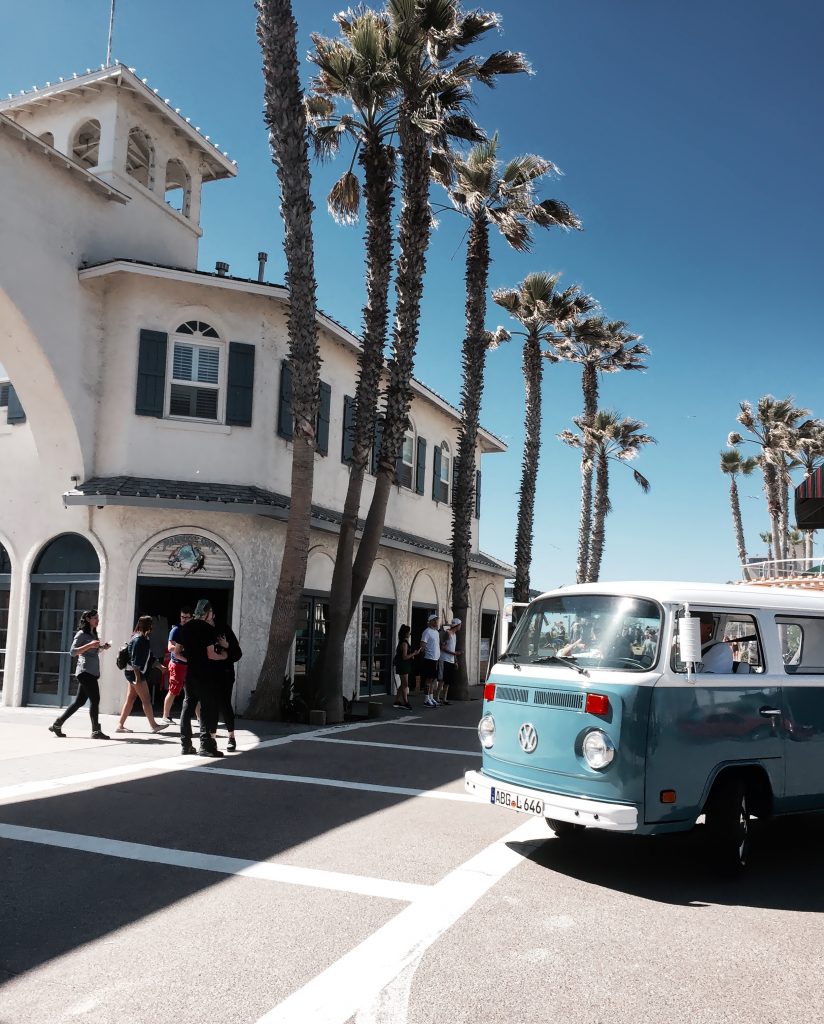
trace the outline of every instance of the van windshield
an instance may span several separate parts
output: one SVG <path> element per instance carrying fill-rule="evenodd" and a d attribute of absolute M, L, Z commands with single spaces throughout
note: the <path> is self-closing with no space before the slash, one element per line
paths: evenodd
<path fill-rule="evenodd" d="M 611 595 L 569 594 L 536 600 L 527 608 L 519 622 L 504 659 L 514 659 L 521 663 L 550 663 L 555 659 L 573 660 L 576 666 L 612 669 L 623 671 L 646 671 L 657 661 L 661 633 L 662 615 L 660 607 L 651 601 L 631 597 Z"/>

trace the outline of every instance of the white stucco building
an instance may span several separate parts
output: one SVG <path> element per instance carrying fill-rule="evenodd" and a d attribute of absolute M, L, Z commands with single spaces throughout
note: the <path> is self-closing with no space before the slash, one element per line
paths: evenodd
<path fill-rule="evenodd" d="M 261 663 L 285 534 L 291 462 L 285 287 L 231 277 L 223 264 L 213 273 L 197 270 L 201 186 L 236 174 L 232 161 L 125 66 L 115 65 L 0 102 L 0 681 L 4 705 L 66 705 L 72 686 L 68 647 L 80 610 L 99 606 L 102 632 L 116 647 L 128 637 L 137 614 L 155 615 L 160 648 L 180 606 L 207 595 L 237 632 L 245 656 L 238 666 L 237 706 L 244 709 Z M 431 608 L 450 612 L 451 471 L 459 421 L 456 409 L 419 383 L 382 544 L 347 646 L 346 695 L 387 691 L 397 627 L 406 621 L 418 635 Z M 339 517 L 348 480 L 346 424 L 355 387 L 358 340 L 327 316 L 319 314 L 322 390 L 315 472 L 313 535 L 305 586 L 304 621 L 296 638 L 292 671 L 306 672 L 323 635 Z M 503 602 L 503 583 L 511 568 L 478 552 L 477 517 L 473 535 L 472 609 L 467 631 L 470 678 L 479 680 Z M 112 712 L 122 700 L 123 682 L 111 659 L 101 673 L 102 711 Z M 477 457 L 504 450 L 503 442 L 482 430 Z"/>

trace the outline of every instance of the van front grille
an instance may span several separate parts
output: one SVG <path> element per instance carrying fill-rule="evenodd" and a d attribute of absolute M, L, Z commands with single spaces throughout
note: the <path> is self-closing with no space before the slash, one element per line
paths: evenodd
<path fill-rule="evenodd" d="M 581 693 L 573 693 L 558 691 L 550 691 L 536 690 L 533 695 L 533 702 L 535 705 L 559 708 L 565 708 L 573 710 L 582 710 L 584 706 L 584 695 Z"/>
<path fill-rule="evenodd" d="M 529 701 L 529 692 L 527 689 L 508 686 L 498 685 L 495 690 L 495 699 L 500 700 L 527 704 Z"/>

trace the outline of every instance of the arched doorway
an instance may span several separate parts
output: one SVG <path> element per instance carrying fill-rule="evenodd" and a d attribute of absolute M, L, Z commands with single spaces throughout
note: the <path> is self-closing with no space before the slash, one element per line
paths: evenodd
<path fill-rule="evenodd" d="M 359 697 L 391 693 L 393 675 L 392 666 L 396 596 L 394 582 L 387 566 L 381 563 L 374 564 L 365 588 L 361 609 L 361 637 L 360 646 Z"/>
<path fill-rule="evenodd" d="M 53 706 L 65 706 L 76 692 L 69 649 L 82 611 L 98 606 L 99 561 L 96 551 L 87 539 L 77 534 L 67 533 L 57 537 L 47 544 L 34 563 L 31 579 L 32 586 L 26 660 L 26 703 Z"/>
<path fill-rule="evenodd" d="M 3 691 L 9 619 L 11 572 L 11 565 L 9 556 L 4 546 L 0 542 L 0 695 Z"/>

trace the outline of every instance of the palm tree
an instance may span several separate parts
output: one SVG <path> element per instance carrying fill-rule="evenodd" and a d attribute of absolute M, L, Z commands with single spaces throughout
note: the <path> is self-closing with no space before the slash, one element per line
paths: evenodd
<path fill-rule="evenodd" d="M 804 470 L 805 481 L 809 479 L 824 461 L 824 422 L 815 419 L 810 425 L 804 437 L 800 438 L 797 445 L 797 457 Z M 804 556 L 807 563 L 811 562 L 814 535 L 815 531 L 807 529 L 803 531 L 804 535 Z"/>
<path fill-rule="evenodd" d="M 759 532 L 760 539 L 767 544 L 767 562 L 772 561 L 772 547 L 773 535 L 771 531 Z"/>
<path fill-rule="evenodd" d="M 739 496 L 736 478 L 739 474 L 746 476 L 750 475 L 758 465 L 755 457 L 742 458 L 740 452 L 735 449 L 728 449 L 720 453 L 720 467 L 722 472 L 730 477 L 730 502 L 739 559 L 745 579 L 749 579 L 749 574 Z"/>
<path fill-rule="evenodd" d="M 512 331 L 524 337 L 523 364 L 525 395 L 524 441 L 516 532 L 515 561 L 516 572 L 513 601 L 526 603 L 529 598 L 536 484 L 540 458 L 541 437 L 542 378 L 545 353 L 541 347 L 553 339 L 563 323 L 590 310 L 593 305 L 593 300 L 574 285 L 562 291 L 557 286 L 561 275 L 541 272 L 528 275 L 515 289 L 498 289 L 493 294 L 493 300 L 523 326 L 524 331 Z"/>
<path fill-rule="evenodd" d="M 792 395 L 782 400 L 767 394 L 759 399 L 754 410 L 748 401 L 741 401 L 737 421 L 755 437 L 746 439 L 738 432 L 732 432 L 728 438 L 728 445 L 735 448 L 746 440 L 760 447 L 758 462 L 763 474 L 765 495 L 772 528 L 772 545 L 776 558 L 780 559 L 786 547 L 785 541 L 787 525 L 783 519 L 781 490 L 786 469 L 785 456 L 792 455 L 800 436 L 805 436 L 814 421 L 798 422 L 808 415 L 808 410 L 794 406 Z"/>
<path fill-rule="evenodd" d="M 572 420 L 582 433 L 578 434 L 565 430 L 558 436 L 564 443 L 582 450 L 589 440 L 593 448 L 596 467 L 595 492 L 593 511 L 593 528 L 586 582 L 598 582 L 605 538 L 605 520 L 611 509 L 609 497 L 609 461 L 625 464 L 636 458 L 644 445 L 658 443 L 650 435 L 638 433 L 646 424 L 627 418 L 619 419 L 619 414 L 613 411 L 598 411 L 590 427 L 585 424 L 582 416 Z M 633 477 L 646 494 L 650 488 L 650 482 L 639 472 L 632 467 Z M 591 434 L 588 440 L 583 435 L 587 432 Z"/>
<path fill-rule="evenodd" d="M 299 78 L 296 45 L 297 27 L 289 0 L 257 0 L 257 33 L 263 56 L 265 109 L 264 115 L 281 190 L 281 212 L 284 222 L 284 244 L 290 300 L 288 316 L 289 358 L 292 375 L 292 408 L 294 423 L 290 506 L 280 572 L 268 636 L 267 648 L 249 711 L 255 717 L 271 719 L 279 714 L 280 693 L 295 632 L 308 555 L 315 446 L 315 422 L 318 408 L 320 359 L 317 338 L 311 195 L 306 123 Z"/>
<path fill-rule="evenodd" d="M 580 221 L 565 204 L 554 200 L 536 201 L 535 185 L 545 175 L 558 172 L 553 164 L 538 156 L 524 155 L 502 165 L 498 158 L 498 133 L 492 138 L 473 147 L 466 158 L 454 160 L 449 196 L 456 211 L 468 219 L 466 267 L 466 332 L 462 349 L 461 421 L 452 497 L 452 606 L 454 614 L 464 623 L 468 623 L 469 593 L 469 564 L 476 475 L 476 449 L 487 351 L 510 336 L 502 329 L 490 334 L 485 328 L 490 260 L 489 227 L 496 227 L 512 248 L 519 252 L 530 251 L 532 227 L 580 229 Z M 456 697 L 466 700 L 469 696 L 466 657 L 458 657 Z M 467 642 L 465 629 L 459 632 L 458 652 L 462 653 Z"/>
<path fill-rule="evenodd" d="M 584 407 L 581 419 L 584 425 L 592 425 L 597 412 L 599 374 L 618 372 L 622 370 L 642 370 L 647 367 L 641 358 L 650 352 L 645 345 L 639 344 L 640 336 L 629 331 L 624 321 L 608 321 L 602 316 L 590 316 L 573 319 L 563 326 L 559 337 L 554 340 L 548 357 L 552 360 L 564 359 L 581 365 Z M 581 462 L 581 499 L 576 577 L 579 584 L 587 579 L 592 527 L 592 492 L 594 449 L 588 440 L 591 436 L 584 430 L 584 445 Z"/>
<path fill-rule="evenodd" d="M 450 136 L 477 137 L 477 128 L 465 113 L 474 81 L 492 87 L 500 75 L 528 71 L 528 64 L 521 53 L 495 52 L 483 60 L 463 52 L 500 23 L 497 15 L 483 11 L 463 12 L 458 0 L 388 0 L 387 9 L 397 44 L 396 56 L 401 93 L 398 115 L 398 136 L 402 162 L 402 203 L 398 233 L 395 320 L 387 386 L 384 397 L 383 426 L 375 488 L 352 569 L 349 616 L 357 609 L 378 549 L 397 462 L 406 430 L 412 394 L 412 375 L 418 338 L 421 297 L 431 225 L 429 189 L 433 171 L 442 175 L 448 173 L 447 145 Z"/>

